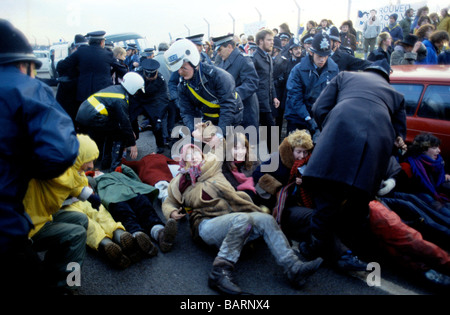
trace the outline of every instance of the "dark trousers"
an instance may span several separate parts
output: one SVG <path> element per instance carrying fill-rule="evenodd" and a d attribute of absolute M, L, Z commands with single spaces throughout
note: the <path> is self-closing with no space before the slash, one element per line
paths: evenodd
<path fill-rule="evenodd" d="M 43 264 L 36 251 L 32 247 L 32 243 L 26 236 L 11 241 L 10 249 L 0 254 L 0 275 L 2 286 L 0 293 L 13 296 L 21 295 L 30 290 L 38 289 L 36 292 L 46 289 L 44 286 L 45 282 L 44 268 Z"/>
<path fill-rule="evenodd" d="M 32 237 L 33 242 L 32 249 L 38 252 L 46 251 L 45 257 L 43 263 L 43 272 L 45 275 L 45 281 L 49 287 L 62 288 L 67 286 L 67 277 L 70 272 L 67 268 L 69 263 L 77 263 L 82 266 L 86 252 L 86 245 L 88 221 L 88 217 L 83 213 L 71 211 L 60 210 L 53 215 L 53 220 L 48 222 Z"/>
<path fill-rule="evenodd" d="M 145 195 L 138 194 L 137 196 L 129 200 L 122 202 L 110 204 L 108 210 L 116 221 L 120 221 L 128 232 L 133 233 L 140 231 L 150 235 L 151 228 L 157 224 L 165 226 L 164 224 L 157 214 L 149 198 Z"/>
<path fill-rule="evenodd" d="M 323 257 L 336 260 L 342 253 L 336 253 L 336 240 L 341 239 L 343 243 L 356 250 L 364 248 L 370 238 L 369 213 L 369 203 L 371 199 L 368 193 L 342 183 L 316 179 L 313 182 L 312 188 L 316 209 L 313 213 L 311 219 L 311 236 L 313 249 L 319 253 Z"/>
<path fill-rule="evenodd" d="M 273 152 L 272 151 L 271 144 L 272 146 L 271 137 L 271 127 L 275 125 L 275 121 L 273 117 L 272 112 L 260 112 L 259 122 L 260 126 L 266 126 L 267 128 L 267 132 L 265 133 L 259 133 L 259 143 L 261 143 L 261 140 L 266 140 L 267 146 L 267 151 L 269 154 Z M 277 150 L 279 146 L 276 146 L 275 150 Z"/>

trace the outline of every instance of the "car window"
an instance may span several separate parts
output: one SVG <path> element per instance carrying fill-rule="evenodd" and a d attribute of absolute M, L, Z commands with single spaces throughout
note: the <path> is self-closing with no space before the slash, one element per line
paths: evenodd
<path fill-rule="evenodd" d="M 422 117 L 431 118 L 442 120 L 450 120 L 450 86 L 440 85 L 430 85 L 425 92 L 421 105 L 418 112 L 418 116 Z"/>
<path fill-rule="evenodd" d="M 422 93 L 423 89 L 423 85 L 415 84 L 391 84 L 396 90 L 404 95 L 405 101 L 405 107 L 406 113 L 409 117 L 410 116 L 414 115 Z"/>

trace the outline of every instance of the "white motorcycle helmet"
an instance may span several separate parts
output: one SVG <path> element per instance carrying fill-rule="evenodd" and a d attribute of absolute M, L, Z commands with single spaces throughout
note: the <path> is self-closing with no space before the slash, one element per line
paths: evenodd
<path fill-rule="evenodd" d="M 123 80 L 121 83 L 122 85 L 125 89 L 130 95 L 134 95 L 140 88 L 145 94 L 144 84 L 144 80 L 142 76 L 135 72 L 129 72 L 124 75 Z"/>
<path fill-rule="evenodd" d="M 181 67 L 184 62 L 190 62 L 195 68 L 199 64 L 200 60 L 200 56 L 199 52 L 197 48 L 191 40 L 185 39 L 180 39 L 171 45 L 171 46 L 164 54 L 165 60 L 168 67 L 172 72 L 178 71 Z"/>

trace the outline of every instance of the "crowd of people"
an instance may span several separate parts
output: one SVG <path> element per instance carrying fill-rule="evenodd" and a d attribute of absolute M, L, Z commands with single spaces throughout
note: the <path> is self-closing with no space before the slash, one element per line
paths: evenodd
<path fill-rule="evenodd" d="M 428 281 L 444 287 L 450 287 L 450 259 L 448 243 L 450 233 L 449 180 L 439 149 L 440 140 L 431 134 L 419 134 L 409 148 L 405 143 L 406 123 L 404 96 L 389 85 L 390 66 L 398 64 L 449 64 L 448 52 L 442 50 L 449 40 L 450 17 L 447 9 L 428 17 L 428 9 L 422 8 L 413 22 L 413 11 L 408 10 L 405 19 L 398 23 L 396 13 L 390 17 L 389 25 L 381 31 L 374 9 L 364 26 L 364 58 L 357 57 L 356 35 L 351 21 L 344 21 L 338 29 L 331 20 L 309 21 L 301 37 L 293 34 L 286 23 L 273 30 L 265 28 L 254 34 L 227 34 L 204 41 L 202 33 L 140 52 L 134 43 L 122 48 L 106 42 L 104 30 L 75 35 L 69 56 L 57 64 L 58 84 L 56 96 L 48 86 L 35 78 L 35 71 L 40 65 L 23 33 L 6 20 L 0 20 L 0 101 L 6 109 L 0 143 L 0 247 L 2 278 L 13 292 L 21 292 L 27 284 L 39 281 L 49 292 L 66 293 L 78 287 L 67 284 L 68 263 L 82 264 L 88 246 L 115 267 L 123 269 L 133 263 L 171 250 L 176 240 L 178 221 L 188 217 L 193 239 L 218 248 L 208 280 L 209 286 L 224 294 L 245 294 L 233 279 L 233 271 L 245 244 L 262 237 L 294 287 L 302 287 L 310 276 L 326 261 L 341 271 L 367 271 L 367 263 L 358 257 L 368 257 L 377 249 L 389 253 L 395 262 L 408 268 Z M 139 133 L 151 129 L 158 150 L 137 160 Z M 154 202 L 161 203 L 162 218 L 154 207 Z M 292 247 L 292 240 L 299 244 L 298 249 Z M 393 217 L 400 223 L 392 226 Z M 44 259 L 37 254 L 46 251 Z"/>

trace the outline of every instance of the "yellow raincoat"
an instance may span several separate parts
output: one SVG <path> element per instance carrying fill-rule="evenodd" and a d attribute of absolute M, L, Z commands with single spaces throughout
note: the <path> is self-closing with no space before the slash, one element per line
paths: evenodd
<path fill-rule="evenodd" d="M 46 222 L 52 221 L 52 215 L 62 208 L 64 202 L 67 198 L 74 197 L 78 197 L 81 193 L 84 187 L 88 186 L 88 180 L 81 168 L 83 164 L 94 160 L 98 158 L 99 152 L 97 145 L 89 136 L 83 135 L 77 135 L 80 144 L 78 156 L 74 164 L 58 177 L 50 180 L 42 180 L 32 179 L 29 184 L 28 189 L 23 202 L 27 213 L 31 218 L 34 227 L 29 234 L 30 238 L 40 230 Z M 88 236 L 87 243 L 90 247 L 97 249 L 100 242 L 107 234 L 111 239 L 113 231 L 118 228 L 125 229 L 120 223 L 116 223 L 108 212 L 102 205 L 99 211 L 95 210 L 88 201 L 78 201 L 68 206 L 66 206 L 62 209 L 84 212 L 89 218 Z"/>

